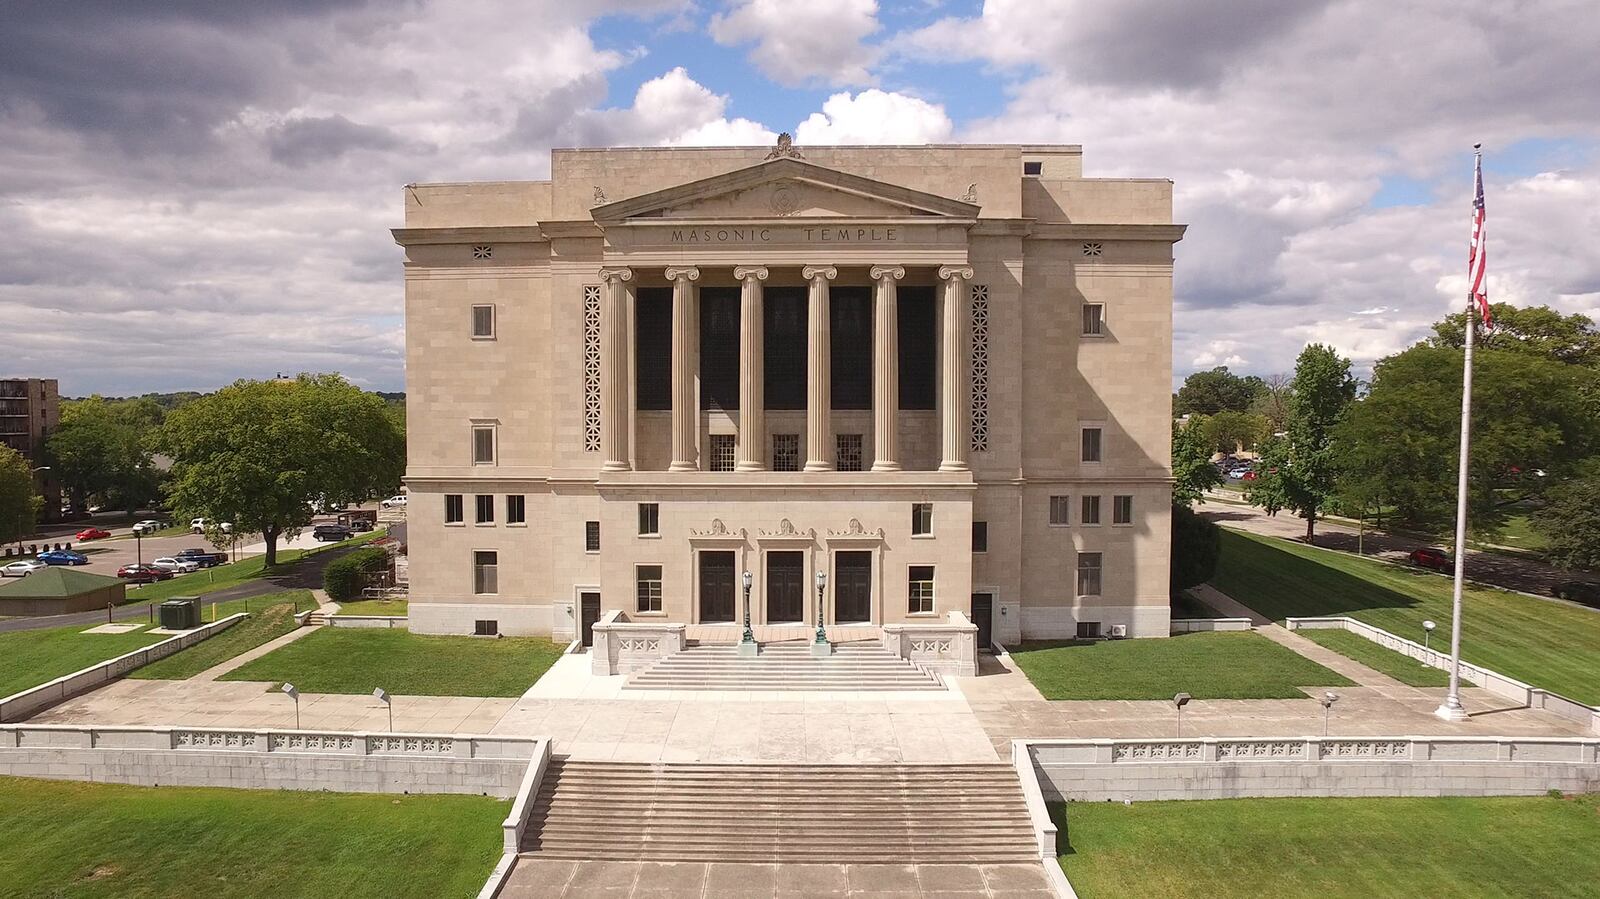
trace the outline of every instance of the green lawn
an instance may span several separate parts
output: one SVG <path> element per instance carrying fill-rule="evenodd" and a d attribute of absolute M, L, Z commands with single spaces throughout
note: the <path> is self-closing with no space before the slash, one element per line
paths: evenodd
<path fill-rule="evenodd" d="M 150 787 L 0 778 L 0 832 L 24 838 L 0 840 L 0 895 L 23 897 L 70 897 L 80 899 L 218 899 L 222 897 L 342 897 L 419 897 L 474 897 L 500 855 L 505 802 L 479 796 L 357 794 L 174 787 Z"/>
<path fill-rule="evenodd" d="M 270 570 L 265 567 L 265 557 L 261 555 L 175 577 L 169 580 L 127 588 L 128 602 L 148 602 L 165 600 L 176 596 L 203 595 L 261 577 L 285 573 L 302 559 L 339 548 L 361 545 L 384 535 L 386 531 L 378 530 L 338 543 L 332 543 L 306 550 L 291 549 L 278 551 L 277 558 L 278 564 Z"/>
<path fill-rule="evenodd" d="M 0 633 L 0 697 L 8 696 L 92 665 L 160 641 L 168 637 L 137 632 L 121 634 L 85 634 L 81 632 L 97 625 L 92 623 L 56 628 Z"/>
<path fill-rule="evenodd" d="M 1021 669 L 1048 700 L 1170 700 L 1177 692 L 1187 692 L 1197 699 L 1245 699 L 1304 698 L 1309 694 L 1300 687 L 1349 686 L 1350 680 L 1257 634 L 1248 632 L 1204 632 L 1157 639 L 1025 643 L 1010 654 Z"/>
<path fill-rule="evenodd" d="M 1289 616 L 1348 616 L 1420 642 L 1423 620 L 1431 619 L 1440 624 L 1436 636 L 1447 635 L 1451 613 L 1451 579 L 1405 566 L 1383 563 L 1295 543 L 1223 529 L 1221 561 L 1211 583 L 1243 604 L 1277 621 Z M 1600 614 L 1501 590 L 1468 585 L 1464 598 L 1462 649 L 1464 659 L 1588 704 L 1600 704 Z"/>
<path fill-rule="evenodd" d="M 1162 897 L 1166 899 L 1240 899 L 1302 897 L 1563 897 L 1594 897 L 1600 875 L 1600 796 L 1554 799 L 1545 796 L 1484 798 L 1258 799 L 1054 805 L 1060 863 L 1078 895 L 1086 899 L 1106 897 Z"/>
<path fill-rule="evenodd" d="M 394 629 L 325 628 L 224 675 L 222 680 L 245 680 L 293 683 L 301 692 L 365 694 L 380 686 L 395 695 L 517 697 L 527 690 L 560 655 L 565 647 L 543 638 L 511 637 L 489 639 L 460 636 L 427 636 Z"/>
<path fill-rule="evenodd" d="M 1304 629 L 1295 632 L 1325 647 L 1411 686 L 1422 687 L 1442 687 L 1448 685 L 1448 672 L 1427 666 L 1417 661 L 1356 634 L 1342 629 Z"/>
<path fill-rule="evenodd" d="M 221 618 L 242 610 L 246 602 L 252 604 L 251 616 L 216 635 L 177 653 L 129 673 L 132 678 L 173 680 L 185 679 L 296 629 L 295 612 L 315 607 L 316 601 L 308 590 L 296 590 L 219 604 L 216 612 Z"/>
<path fill-rule="evenodd" d="M 345 615 L 372 616 L 399 616 L 403 617 L 408 615 L 408 600 L 360 600 L 340 604 L 340 614 Z"/>

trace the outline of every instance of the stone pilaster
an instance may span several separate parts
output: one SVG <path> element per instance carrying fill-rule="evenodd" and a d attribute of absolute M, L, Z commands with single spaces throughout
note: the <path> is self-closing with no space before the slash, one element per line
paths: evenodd
<path fill-rule="evenodd" d="M 897 281 L 904 277 L 905 269 L 900 266 L 872 266 L 869 274 L 874 282 L 873 378 L 874 444 L 873 471 L 898 471 L 902 468 L 898 458 L 898 320 Z"/>
<path fill-rule="evenodd" d="M 768 278 L 769 270 L 762 266 L 742 266 L 734 268 L 734 277 L 741 282 L 740 357 L 740 410 L 736 462 L 736 471 L 759 471 L 765 469 L 764 383 L 764 291 L 762 282 Z"/>
<path fill-rule="evenodd" d="M 970 404 L 969 391 L 970 341 L 969 286 L 974 270 L 964 266 L 940 266 L 938 276 L 943 283 L 943 316 L 941 334 L 941 393 L 942 449 L 941 471 L 968 471 L 970 437 Z"/>
<path fill-rule="evenodd" d="M 699 421 L 698 393 L 699 343 L 698 287 L 700 272 L 697 267 L 668 267 L 664 274 L 673 285 L 672 366 L 672 419 L 671 430 L 672 458 L 669 471 L 692 471 L 698 469 L 697 436 Z"/>
<path fill-rule="evenodd" d="M 806 471 L 826 471 L 835 469 L 835 449 L 831 423 L 831 360 L 830 281 L 838 276 L 835 266 L 804 266 L 802 274 L 809 284 L 808 303 L 808 385 L 807 398 Z"/>
<path fill-rule="evenodd" d="M 628 376 L 629 366 L 628 283 L 633 277 L 632 269 L 624 267 L 601 268 L 599 274 L 605 284 L 601 316 L 601 431 L 602 471 L 625 471 L 631 468 L 629 390 Z"/>

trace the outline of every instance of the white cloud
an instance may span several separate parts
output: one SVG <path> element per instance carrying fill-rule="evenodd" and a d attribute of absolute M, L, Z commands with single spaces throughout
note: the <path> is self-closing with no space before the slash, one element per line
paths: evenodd
<path fill-rule="evenodd" d="M 936 143 L 949 140 L 954 127 L 943 107 L 906 94 L 887 92 L 875 88 L 863 91 L 853 96 L 847 92 L 835 94 L 824 103 L 821 111 L 812 114 L 797 127 L 794 137 L 801 144 L 917 144 Z"/>
<path fill-rule="evenodd" d="M 748 58 L 752 65 L 779 82 L 790 86 L 804 84 L 855 85 L 872 83 L 870 69 L 878 52 L 863 41 L 879 29 L 877 0 L 735 0 L 728 12 L 715 14 L 709 22 L 709 33 L 718 43 L 729 47 L 755 43 Z"/>

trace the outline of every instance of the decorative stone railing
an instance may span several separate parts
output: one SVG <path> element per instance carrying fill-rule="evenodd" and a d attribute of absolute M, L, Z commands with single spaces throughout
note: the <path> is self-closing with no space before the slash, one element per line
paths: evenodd
<path fill-rule="evenodd" d="M 1227 631 L 1248 631 L 1253 627 L 1249 618 L 1199 618 L 1187 619 L 1175 618 L 1170 620 L 1170 634 L 1178 634 L 1196 632 Z"/>
<path fill-rule="evenodd" d="M 591 649 L 593 674 L 604 676 L 631 673 L 648 667 L 659 659 L 684 650 L 686 643 L 686 624 L 666 622 L 633 622 L 619 609 L 606 614 L 593 628 L 593 642 Z"/>
<path fill-rule="evenodd" d="M 944 621 L 890 623 L 882 626 L 881 641 L 884 648 L 924 669 L 941 675 L 977 676 L 977 627 L 961 611 L 950 611 Z"/>
<path fill-rule="evenodd" d="M 1535 687 L 1487 668 L 1462 661 L 1460 669 L 1462 679 L 1529 708 L 1540 709 L 1587 725 L 1593 733 L 1600 734 L 1600 707 L 1590 706 L 1559 694 Z M 1351 632 L 1433 668 L 1448 671 L 1450 667 L 1450 655 L 1349 617 L 1331 616 L 1327 617 L 1291 617 L 1284 620 L 1288 630 L 1311 629 L 1341 629 Z"/>
<path fill-rule="evenodd" d="M 1583 738 L 1386 736 L 1382 737 L 1346 737 L 1142 739 L 1040 740 L 1028 741 L 1040 765 L 1169 763 L 1174 762 L 1275 762 L 1360 761 L 1531 761 L 1600 764 L 1600 740 Z"/>
<path fill-rule="evenodd" d="M 538 738 L 484 735 L 338 732 L 262 729 L 52 725 L 0 725 L 0 750 L 41 748 L 170 751 L 215 751 L 259 753 L 474 759 L 529 759 L 535 751 Z"/>

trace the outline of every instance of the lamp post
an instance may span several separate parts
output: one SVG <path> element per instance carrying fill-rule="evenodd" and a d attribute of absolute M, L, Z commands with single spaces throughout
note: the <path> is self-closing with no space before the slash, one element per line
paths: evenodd
<path fill-rule="evenodd" d="M 294 700 L 295 708 L 295 729 L 300 730 L 299 691 L 290 683 L 285 682 L 280 688 L 282 692 L 288 695 Z"/>
<path fill-rule="evenodd" d="M 1424 637 L 1424 647 L 1426 651 L 1430 649 L 1429 645 L 1431 634 L 1436 627 L 1436 623 L 1431 620 L 1425 620 L 1422 625 L 1425 632 Z"/>
<path fill-rule="evenodd" d="M 393 733 L 394 729 L 392 703 L 390 695 L 383 688 L 379 687 L 374 690 L 372 695 L 386 706 L 388 711 L 389 727 L 389 731 Z"/>
<path fill-rule="evenodd" d="M 1324 709 L 1324 729 L 1323 736 L 1328 737 L 1329 719 L 1332 707 L 1340 698 L 1339 694 L 1330 691 L 1326 691 L 1320 702 Z"/>
<path fill-rule="evenodd" d="M 815 640 L 811 647 L 811 656 L 816 657 L 824 657 L 832 654 L 832 648 L 827 638 L 824 623 L 824 596 L 827 580 L 827 575 L 825 571 L 818 571 L 816 575 L 817 595 L 817 630 Z"/>
<path fill-rule="evenodd" d="M 760 650 L 754 638 L 751 624 L 750 605 L 750 599 L 753 582 L 753 575 L 748 569 L 742 573 L 742 580 L 744 596 L 744 629 L 738 652 L 741 657 L 756 657 Z"/>
<path fill-rule="evenodd" d="M 1173 698 L 1177 716 L 1176 723 L 1175 736 L 1181 736 L 1182 709 L 1192 700 L 1191 695 L 1185 692 L 1179 692 Z"/>

